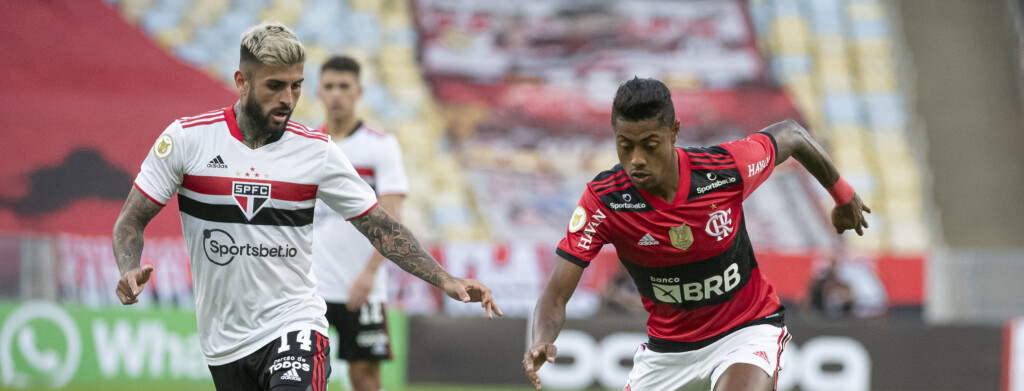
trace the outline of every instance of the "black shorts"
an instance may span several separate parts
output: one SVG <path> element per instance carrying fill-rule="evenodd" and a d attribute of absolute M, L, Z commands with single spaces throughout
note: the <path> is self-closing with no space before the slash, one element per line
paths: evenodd
<path fill-rule="evenodd" d="M 391 347 L 387 327 L 384 304 L 377 302 L 368 302 L 357 311 L 348 311 L 344 303 L 327 303 L 327 309 L 326 316 L 329 323 L 337 329 L 338 335 L 338 358 L 348 361 L 382 361 L 391 359 Z"/>
<path fill-rule="evenodd" d="M 283 338 L 278 338 L 250 355 L 225 365 L 209 366 L 217 391 L 250 391 L 255 390 L 272 391 L 325 391 L 331 371 L 329 356 L 329 339 L 316 331 L 304 330 L 287 333 Z"/>

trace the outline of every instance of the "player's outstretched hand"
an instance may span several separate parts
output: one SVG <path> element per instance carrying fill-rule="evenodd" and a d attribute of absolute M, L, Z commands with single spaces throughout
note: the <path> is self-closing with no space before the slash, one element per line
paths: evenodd
<path fill-rule="evenodd" d="M 484 308 L 489 319 L 493 318 L 492 313 L 502 317 L 503 314 L 493 298 L 491 291 L 487 286 L 473 279 L 466 279 L 452 278 L 447 281 L 443 287 L 444 292 L 451 298 L 464 302 L 480 302 L 482 308 Z"/>
<path fill-rule="evenodd" d="M 871 209 L 865 205 L 858 195 L 854 194 L 853 198 L 846 204 L 833 208 L 831 215 L 833 225 L 838 233 L 840 234 L 847 230 L 855 230 L 858 235 L 863 236 L 863 229 L 868 228 L 868 224 L 863 212 L 871 213 Z"/>
<path fill-rule="evenodd" d="M 138 296 L 142 291 L 145 284 L 149 279 L 154 269 L 153 265 L 144 265 L 143 267 L 130 270 L 122 275 L 116 288 L 116 293 L 123 305 L 130 305 L 138 302 Z"/>
<path fill-rule="evenodd" d="M 537 390 L 541 390 L 541 381 L 536 372 L 538 371 L 545 362 L 549 362 L 553 363 L 557 352 L 557 348 L 554 344 L 545 342 L 534 345 L 524 354 L 523 363 L 524 372 Z"/>

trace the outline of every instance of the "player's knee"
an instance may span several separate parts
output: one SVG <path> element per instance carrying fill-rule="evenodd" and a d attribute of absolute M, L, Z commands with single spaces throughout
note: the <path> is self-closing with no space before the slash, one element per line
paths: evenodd
<path fill-rule="evenodd" d="M 358 362 L 350 362 L 349 367 L 349 375 L 354 391 L 361 391 L 365 390 L 372 391 L 379 391 L 380 387 L 380 375 L 378 363 L 370 361 L 362 361 Z"/>

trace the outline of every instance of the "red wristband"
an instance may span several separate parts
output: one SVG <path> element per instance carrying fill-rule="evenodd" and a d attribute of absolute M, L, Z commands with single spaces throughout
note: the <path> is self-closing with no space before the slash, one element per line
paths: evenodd
<path fill-rule="evenodd" d="M 837 206 L 841 206 L 850 202 L 855 194 L 855 189 L 841 176 L 836 183 L 831 187 L 826 189 L 831 196 Z"/>

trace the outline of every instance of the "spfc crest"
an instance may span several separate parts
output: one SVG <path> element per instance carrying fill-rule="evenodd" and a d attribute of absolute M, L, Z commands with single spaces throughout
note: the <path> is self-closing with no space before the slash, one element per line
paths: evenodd
<path fill-rule="evenodd" d="M 241 209 L 248 220 L 250 220 L 257 214 L 270 198 L 271 190 L 271 184 L 263 183 L 242 182 L 236 181 L 232 183 L 232 196 L 236 203 Z"/>
<path fill-rule="evenodd" d="M 669 236 L 674 247 L 684 251 L 688 249 L 692 244 L 694 240 L 690 226 L 683 224 L 676 227 L 671 227 L 669 231 Z"/>

